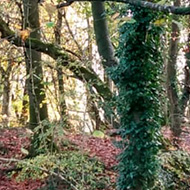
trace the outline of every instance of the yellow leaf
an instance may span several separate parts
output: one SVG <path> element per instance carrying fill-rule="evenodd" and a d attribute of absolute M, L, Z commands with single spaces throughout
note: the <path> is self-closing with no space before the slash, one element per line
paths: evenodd
<path fill-rule="evenodd" d="M 21 30 L 19 33 L 20 36 L 23 41 L 25 41 L 30 35 L 31 30 L 29 29 L 24 29 L 26 30 Z"/>
<path fill-rule="evenodd" d="M 17 24 L 14 25 L 14 26 L 17 30 L 21 30 L 21 26 Z"/>
<path fill-rule="evenodd" d="M 112 14 L 112 19 L 115 19 L 119 17 L 120 13 L 116 12 L 113 16 Z"/>
<path fill-rule="evenodd" d="M 156 26 L 160 26 L 164 24 L 165 24 L 165 19 L 163 18 L 161 19 L 159 19 L 154 22 L 154 23 Z"/>

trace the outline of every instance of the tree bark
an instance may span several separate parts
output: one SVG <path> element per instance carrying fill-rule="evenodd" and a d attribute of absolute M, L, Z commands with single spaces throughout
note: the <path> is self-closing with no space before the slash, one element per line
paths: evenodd
<path fill-rule="evenodd" d="M 190 31 L 188 34 L 187 46 L 185 50 L 184 49 L 185 53 L 186 63 L 184 70 L 185 68 L 185 78 L 184 83 L 183 94 L 180 102 L 181 108 L 182 113 L 185 115 L 185 109 L 187 106 L 188 100 L 189 102 L 190 92 Z M 190 15 L 188 19 L 189 23 L 189 29 L 190 27 Z"/>
<path fill-rule="evenodd" d="M 64 85 L 63 74 L 62 70 L 63 70 L 62 66 L 58 60 L 56 64 L 57 72 L 58 85 L 59 93 L 59 106 L 61 122 L 62 120 L 65 124 L 66 118 L 66 104 L 64 96 Z M 58 46 L 61 45 L 61 30 L 63 18 L 62 19 L 62 14 L 61 10 L 58 10 L 57 13 L 57 21 L 54 33 L 55 33 L 55 41 Z"/>
<path fill-rule="evenodd" d="M 117 65 L 117 62 L 115 57 L 114 56 L 114 51 L 109 35 L 108 29 L 105 12 L 104 3 L 102 2 L 92 2 L 92 8 L 93 18 L 94 28 L 97 46 L 98 46 L 98 51 L 100 55 L 102 60 L 102 64 L 105 69 L 108 67 L 111 67 Z"/>
<path fill-rule="evenodd" d="M 178 94 L 177 79 L 177 73 L 176 75 L 177 65 L 178 47 L 180 35 L 180 30 L 177 24 L 173 22 L 172 23 L 172 29 L 170 42 L 169 53 L 169 58 L 167 66 L 167 89 L 169 101 L 169 105 L 171 124 L 171 128 L 173 133 L 175 137 L 179 137 L 180 136 L 182 131 L 181 127 L 181 123 L 184 115 L 184 111 L 186 106 L 187 101 L 185 101 L 185 97 L 187 97 L 187 92 L 188 92 L 186 87 L 184 87 L 182 98 L 180 98 Z M 176 0 L 174 3 L 175 6 L 180 6 L 181 2 L 180 0 Z M 185 68 L 186 82 L 186 83 L 189 82 L 187 78 L 188 74 L 187 68 Z M 173 19 L 177 21 L 178 20 L 179 20 L 177 16 L 173 14 Z"/>
<path fill-rule="evenodd" d="M 27 123 L 28 117 L 28 110 L 27 110 L 29 103 L 28 99 L 26 99 L 27 94 L 28 96 L 27 87 L 27 81 L 25 81 L 24 89 L 23 96 L 22 105 L 22 109 L 21 114 L 19 119 L 21 124 L 24 125 Z"/>
<path fill-rule="evenodd" d="M 117 65 L 118 63 L 114 55 L 114 49 L 112 45 L 112 43 L 110 39 L 108 28 L 105 12 L 104 2 L 92 2 L 92 6 L 93 20 L 95 34 L 97 46 L 98 46 L 98 51 L 101 58 L 102 64 L 105 70 L 105 79 L 108 84 L 111 92 L 112 86 L 112 81 L 111 79 L 107 77 L 106 70 L 106 69 Z M 114 121 L 113 121 L 111 114 L 105 113 L 105 118 L 109 125 L 115 126 L 115 128 L 119 124 Z"/>
<path fill-rule="evenodd" d="M 12 61 L 8 61 L 8 65 L 6 70 L 5 71 L 2 67 L 1 69 L 3 73 L 2 72 L 3 78 L 3 86 L 4 84 L 3 91 L 2 107 L 2 111 L 1 113 L 3 116 L 3 124 L 6 126 L 10 125 L 9 124 L 10 111 L 11 95 L 11 88 L 10 77 L 12 69 L 11 62 Z"/>
<path fill-rule="evenodd" d="M 45 91 L 43 83 L 43 74 L 41 62 L 41 53 L 31 49 L 32 48 L 27 48 L 25 52 L 26 66 L 27 74 L 29 77 L 27 80 L 27 84 L 29 96 L 30 124 L 30 128 L 33 129 L 42 121 L 49 118 L 48 117 L 47 106 L 46 102 Z M 31 33 L 31 37 L 35 38 L 39 40 L 40 40 L 40 30 L 39 32 L 40 25 L 39 20 L 38 1 L 36 0 L 23 0 L 24 12 L 25 19 L 24 28 L 29 27 L 33 30 L 35 30 Z"/>
<path fill-rule="evenodd" d="M 45 89 L 43 83 L 43 72 L 41 62 L 41 53 L 32 49 L 31 47 L 30 40 L 28 46 L 26 46 L 26 41 L 21 40 L 21 43 L 24 47 L 24 53 L 25 57 L 27 78 L 26 80 L 27 86 L 27 90 L 29 97 L 29 116 L 30 114 L 29 121 L 29 128 L 33 130 L 39 125 L 41 129 L 35 132 L 32 139 L 28 157 L 33 157 L 37 155 L 42 151 L 44 152 L 50 149 L 51 143 L 50 144 L 51 134 L 47 137 L 39 140 L 39 135 L 46 132 L 48 128 L 48 125 L 42 125 L 42 120 L 48 120 L 48 113 L 45 93 Z M 23 29 L 27 29 L 28 26 L 32 31 L 30 35 L 33 38 L 40 40 L 40 30 L 39 32 L 40 24 L 39 19 L 38 0 L 23 0 L 24 14 L 24 18 Z M 43 149 L 40 148 L 43 142 Z"/>

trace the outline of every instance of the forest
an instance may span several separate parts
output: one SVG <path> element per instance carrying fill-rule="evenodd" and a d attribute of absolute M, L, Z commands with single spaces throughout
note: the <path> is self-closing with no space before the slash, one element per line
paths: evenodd
<path fill-rule="evenodd" d="M 0 190 L 186 190 L 190 189 L 190 0 L 184 0 L 83 0 L 0 0 Z"/>

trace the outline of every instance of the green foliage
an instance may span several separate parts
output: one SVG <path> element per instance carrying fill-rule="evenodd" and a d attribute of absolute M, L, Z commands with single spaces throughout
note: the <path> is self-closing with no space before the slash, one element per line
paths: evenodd
<path fill-rule="evenodd" d="M 175 189 L 181 190 L 185 190 L 189 189 L 190 166 L 190 155 L 187 153 L 183 151 L 178 151 L 180 150 L 176 151 L 164 152 L 160 154 L 160 157 L 162 165 L 157 182 L 157 187 L 154 189 L 159 190 L 177 190 Z"/>
<path fill-rule="evenodd" d="M 50 122 L 46 120 L 43 120 L 34 130 L 34 134 L 32 138 L 32 144 L 29 151 L 29 156 L 35 156 L 41 154 L 52 152 L 56 152 L 59 151 L 59 147 L 58 146 L 62 140 L 62 137 L 64 133 L 64 131 L 63 129 L 67 127 L 67 123 L 64 120 L 65 119 L 66 121 L 66 118 L 65 118 L 60 122 Z"/>
<path fill-rule="evenodd" d="M 51 28 L 55 26 L 55 23 L 53 22 L 47 22 L 46 24 L 47 28 Z"/>
<path fill-rule="evenodd" d="M 96 160 L 88 157 L 88 156 L 75 151 L 68 151 L 61 154 L 54 154 L 40 155 L 32 159 L 25 160 L 17 165 L 22 168 L 22 169 L 17 178 L 19 180 L 23 180 L 28 178 L 35 179 L 43 179 L 49 176 L 53 175 L 58 174 L 62 177 L 61 179 L 63 184 L 67 185 L 67 189 L 73 189 L 72 186 L 75 186 L 79 190 L 93 190 L 102 189 L 110 183 L 108 178 L 103 175 L 104 168 L 103 164 Z"/>
<path fill-rule="evenodd" d="M 158 13 L 152 13 L 150 10 L 129 6 L 133 14 L 133 19 L 137 22 L 131 23 L 127 22 L 120 27 L 120 42 L 117 53 L 120 60 L 119 65 L 110 71 L 111 76 L 119 90 L 119 94 L 117 97 L 117 104 L 118 110 L 121 120 L 121 135 L 123 139 L 124 151 L 120 155 L 118 169 L 119 171 L 118 188 L 120 190 L 134 189 L 139 190 L 148 190 L 153 189 L 158 175 L 159 167 L 159 162 L 157 158 L 157 154 L 160 147 L 159 137 L 160 133 L 159 129 L 161 120 L 160 103 L 159 99 L 161 94 L 160 81 L 160 76 L 162 72 L 162 65 L 160 40 L 161 28 L 154 25 L 153 22 L 158 18 Z"/>

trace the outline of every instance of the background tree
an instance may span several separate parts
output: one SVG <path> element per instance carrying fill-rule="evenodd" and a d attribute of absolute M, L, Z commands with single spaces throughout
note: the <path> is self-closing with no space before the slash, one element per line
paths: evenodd
<path fill-rule="evenodd" d="M 172 19 L 171 32 L 169 50 L 169 57 L 167 65 L 167 89 L 169 101 L 169 111 L 171 122 L 171 128 L 173 132 L 173 134 L 177 137 L 179 137 L 182 131 L 181 126 L 182 121 L 185 116 L 185 109 L 187 106 L 187 102 L 189 95 L 189 91 L 188 93 L 187 86 L 189 85 L 189 81 L 188 77 L 189 73 L 187 63 L 184 69 L 185 80 L 181 91 L 183 95 L 179 95 L 180 90 L 179 89 L 179 83 L 177 77 L 177 66 L 178 56 L 180 48 L 180 33 L 179 22 L 179 17 L 173 14 Z M 176 6 L 180 6 L 182 1 L 178 0 L 174 2 L 175 7 Z"/>
<path fill-rule="evenodd" d="M 59 94 L 59 102 L 60 116 L 62 121 L 65 122 L 66 120 L 66 105 L 65 98 L 64 93 L 65 95 L 64 84 L 63 75 L 63 71 L 62 64 L 61 66 L 58 60 L 57 63 L 57 67 L 56 65 L 57 71 L 58 84 Z M 55 36 L 55 42 L 59 47 L 61 44 L 61 31 L 63 19 L 63 14 L 62 10 L 58 10 L 57 13 L 57 20 L 56 25 L 54 30 Z"/>
<path fill-rule="evenodd" d="M 7 61 L 8 63 L 7 67 L 5 70 L 1 65 L 0 68 L 2 74 L 3 88 L 3 94 L 2 105 L 2 109 L 1 113 L 3 117 L 3 123 L 5 126 L 9 126 L 9 118 L 11 113 L 10 112 L 11 101 L 12 97 L 11 88 L 11 82 L 10 82 L 12 70 L 12 61 L 11 59 Z"/>

